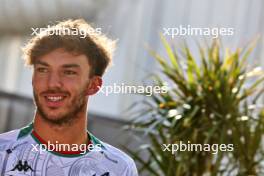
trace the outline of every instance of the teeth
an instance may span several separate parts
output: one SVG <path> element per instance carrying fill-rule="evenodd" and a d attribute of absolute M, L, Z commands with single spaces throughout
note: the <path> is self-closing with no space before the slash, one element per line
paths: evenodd
<path fill-rule="evenodd" d="M 58 97 L 47 97 L 48 100 L 52 101 L 56 102 L 54 101 L 59 101 L 63 99 L 64 98 L 60 96 Z"/>

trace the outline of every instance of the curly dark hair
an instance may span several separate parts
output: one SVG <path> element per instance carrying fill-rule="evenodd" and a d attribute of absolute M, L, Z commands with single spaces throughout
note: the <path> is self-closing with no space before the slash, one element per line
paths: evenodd
<path fill-rule="evenodd" d="M 81 19 L 75 20 L 69 20 L 60 22 L 54 25 L 48 27 L 41 31 L 29 41 L 23 49 L 23 52 L 26 65 L 34 66 L 36 59 L 49 53 L 56 49 L 62 48 L 66 51 L 76 55 L 80 55 L 83 54 L 87 56 L 88 62 L 91 66 L 91 71 L 90 76 L 96 75 L 101 76 L 103 75 L 108 65 L 111 63 L 112 59 L 113 51 L 115 47 L 115 41 L 111 40 L 101 33 L 101 31 L 94 28 L 89 25 L 85 20 Z"/>

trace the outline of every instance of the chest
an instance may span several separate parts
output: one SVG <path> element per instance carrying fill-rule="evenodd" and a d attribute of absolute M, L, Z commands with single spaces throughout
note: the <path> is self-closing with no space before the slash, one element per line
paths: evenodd
<path fill-rule="evenodd" d="M 1 166 L 0 176 L 8 176 L 12 175 L 21 176 L 84 176 L 114 176 L 121 175 L 117 171 L 112 168 L 116 168 L 115 163 L 112 162 L 104 158 L 103 154 L 93 153 L 89 153 L 81 157 L 63 157 L 52 154 L 49 152 L 43 152 L 35 151 L 31 145 L 22 145 L 12 150 L 8 149 L 0 152 L 0 168 Z"/>

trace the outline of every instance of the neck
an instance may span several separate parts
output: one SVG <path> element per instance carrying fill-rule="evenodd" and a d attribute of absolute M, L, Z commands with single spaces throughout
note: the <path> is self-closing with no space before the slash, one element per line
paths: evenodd
<path fill-rule="evenodd" d="M 59 142 L 57 143 L 66 144 L 82 144 L 87 142 L 87 124 L 86 111 L 84 112 L 80 112 L 75 116 L 79 116 L 75 118 L 71 124 L 64 124 L 60 125 L 54 124 L 42 118 L 40 114 L 36 112 L 34 120 L 34 130 L 41 138 L 47 142 L 54 143 Z"/>

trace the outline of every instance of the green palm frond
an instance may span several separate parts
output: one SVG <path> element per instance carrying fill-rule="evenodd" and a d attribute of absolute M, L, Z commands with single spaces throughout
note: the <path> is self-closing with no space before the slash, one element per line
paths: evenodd
<path fill-rule="evenodd" d="M 158 94 L 154 94 L 144 101 L 149 103 L 148 109 L 134 121 L 133 128 L 144 132 L 149 137 L 148 146 L 140 151 L 145 153 L 149 156 L 145 160 L 141 158 L 140 153 L 129 151 L 142 166 L 141 170 L 152 175 L 176 176 L 187 175 L 194 175 L 198 176 L 206 174 L 215 175 L 223 175 L 234 174 L 234 171 L 238 175 L 256 175 L 263 170 L 264 151 L 263 143 L 264 135 L 264 108 L 249 110 L 252 106 L 258 103 L 264 92 L 263 84 L 264 80 L 263 72 L 256 70 L 248 68 L 248 59 L 253 49 L 253 43 L 243 48 L 232 51 L 227 48 L 223 48 L 219 40 L 214 40 L 207 48 L 198 43 L 199 56 L 193 54 L 192 49 L 185 43 L 181 49 L 173 48 L 163 36 L 161 36 L 161 41 L 167 53 L 167 57 L 163 57 L 149 48 L 150 53 L 160 66 L 165 80 L 157 73 L 154 77 L 155 84 L 159 86 L 164 86 L 165 81 L 170 83 L 170 88 L 167 93 Z M 226 152 L 219 152 L 215 155 L 207 152 L 182 152 L 176 151 L 174 155 L 167 151 L 162 151 L 162 144 L 176 143 L 180 141 L 189 141 L 196 144 L 234 144 L 234 151 Z M 171 117 L 172 112 L 178 112 Z M 228 159 L 228 165 L 223 161 Z M 250 78 L 254 75 L 254 79 Z"/>

